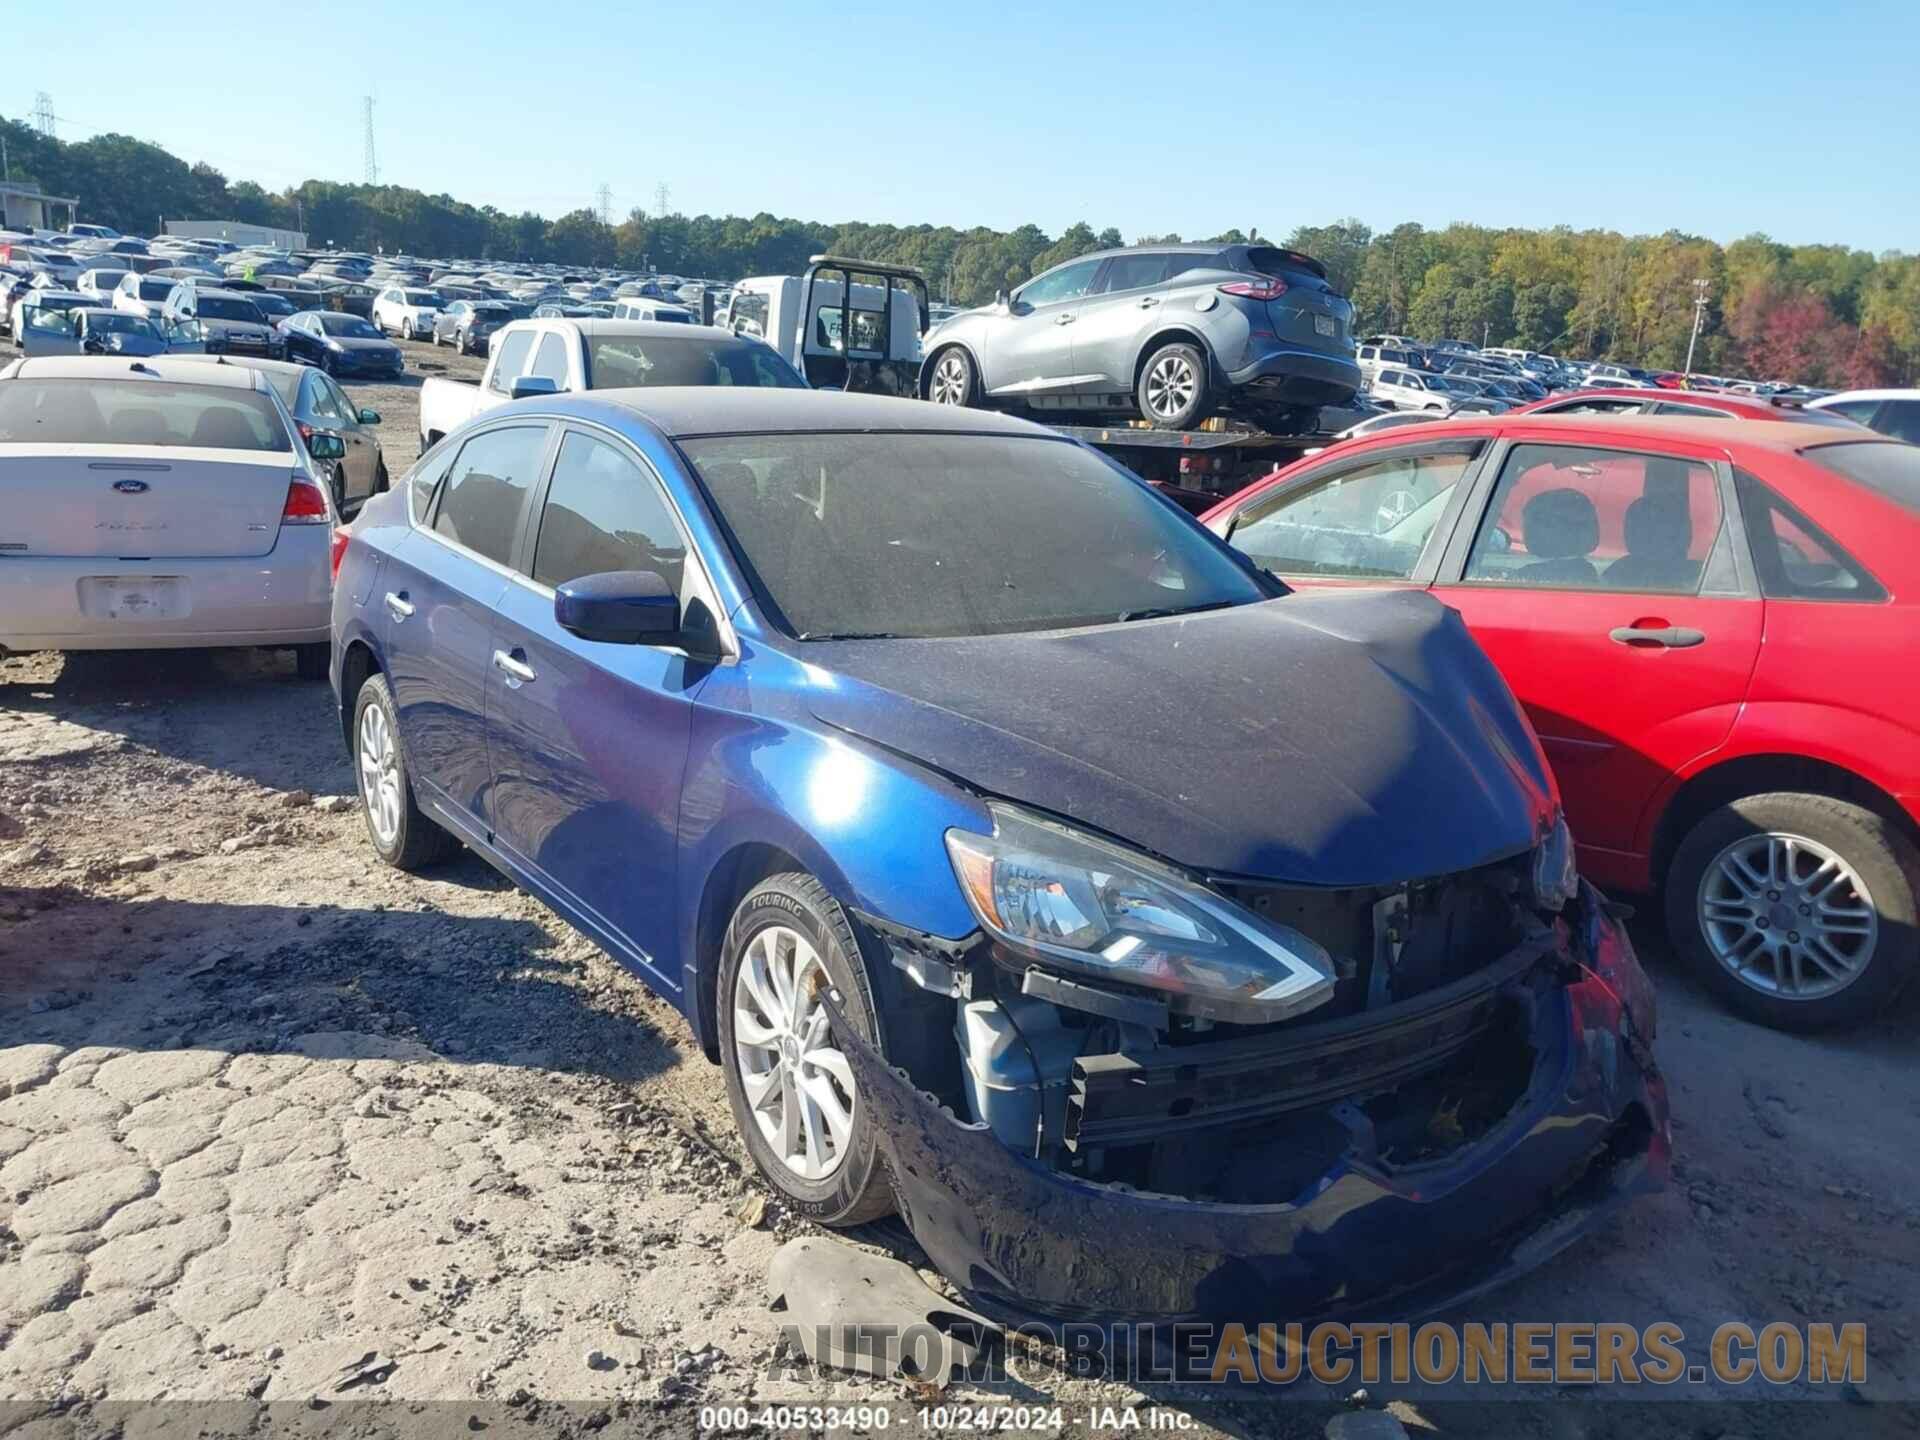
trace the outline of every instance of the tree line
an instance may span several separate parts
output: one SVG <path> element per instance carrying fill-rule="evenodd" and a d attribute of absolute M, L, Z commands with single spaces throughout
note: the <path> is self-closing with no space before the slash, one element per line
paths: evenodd
<path fill-rule="evenodd" d="M 1453 338 L 1670 369 L 1685 362 L 1698 293 L 1706 297 L 1695 369 L 1834 386 L 1911 383 L 1920 375 L 1920 255 L 1870 253 L 1840 245 L 1788 246 L 1756 234 L 1726 245 L 1680 232 L 1633 236 L 1605 230 L 1495 228 L 1459 223 L 1433 230 L 1411 222 L 1381 232 L 1351 219 L 1296 229 L 1278 243 L 1318 257 L 1355 307 L 1355 330 Z M 128 136 L 106 134 L 68 144 L 0 116 L 14 179 L 30 176 L 45 191 L 81 197 L 81 218 L 139 234 L 155 234 L 161 219 L 224 219 L 303 230 L 312 244 L 350 250 L 669 272 L 718 279 L 796 272 L 821 251 L 917 266 L 927 275 L 935 298 L 976 305 L 1062 260 L 1126 242 L 1119 230 L 1077 223 L 1056 238 L 1029 224 L 1013 230 L 817 222 L 774 216 L 651 214 L 638 208 L 611 225 L 585 207 L 550 220 L 529 210 L 515 214 L 405 187 L 311 180 L 277 193 Z M 1229 243 L 1253 238 L 1236 231 L 1196 239 Z M 1155 234 L 1134 241 L 1168 243 L 1181 237 Z"/>

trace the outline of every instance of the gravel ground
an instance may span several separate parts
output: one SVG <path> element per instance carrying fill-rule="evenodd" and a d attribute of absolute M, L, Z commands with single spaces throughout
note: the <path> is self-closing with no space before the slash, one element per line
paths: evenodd
<path fill-rule="evenodd" d="M 746 1167 L 718 1078 L 675 1013 L 558 919 L 470 856 L 420 878 L 378 867 L 366 842 L 328 690 L 297 681 L 284 654 L 170 654 L 0 658 L 0 1434 L 41 1411 L 115 1430 L 114 1401 L 444 1401 L 463 1427 L 585 1432 L 615 1416 L 635 1431 L 687 1434 L 701 1405 L 772 1399 L 890 1404 L 899 1422 L 920 1398 L 911 1387 L 801 1369 L 786 1359 L 764 1277 L 778 1243 L 809 1228 L 786 1214 Z M 1912 1010 L 1850 1035 L 1804 1040 L 1750 1027 L 1717 1009 L 1639 928 L 1662 999 L 1660 1051 L 1674 1088 L 1676 1183 L 1544 1270 L 1475 1303 L 1456 1319 L 1678 1321 L 1696 1358 L 1721 1320 L 1866 1321 L 1869 1377 L 1821 1415 L 1856 1435 L 1902 1432 L 1920 1395 L 1913 1333 L 1920 1261 L 1920 1106 Z M 1749 1388 L 1675 1387 L 1706 1403 L 1646 1405 L 1405 1385 L 1375 1386 L 1365 1403 L 1450 1434 L 1746 1436 L 1807 1433 L 1808 1407 L 1713 1404 L 1757 1395 Z M 1305 1382 L 1274 1404 L 1071 1378 L 1041 1364 L 1039 1376 L 953 1395 L 1065 1404 L 1071 1433 L 1110 1433 L 1096 1407 L 1151 1400 L 1176 1407 L 1201 1434 L 1318 1435 L 1349 1397 Z M 348 386 L 376 409 L 395 478 L 414 457 L 416 384 Z M 921 1262 L 900 1232 L 880 1226 L 858 1242 Z M 409 360 L 477 374 L 478 362 L 411 345 Z"/>

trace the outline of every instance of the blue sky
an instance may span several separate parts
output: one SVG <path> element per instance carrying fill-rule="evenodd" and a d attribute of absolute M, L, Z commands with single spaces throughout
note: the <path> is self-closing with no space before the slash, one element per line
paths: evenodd
<path fill-rule="evenodd" d="M 0 68 L 0 114 L 27 119 L 38 87 L 50 91 L 63 139 L 123 130 L 275 189 L 311 176 L 356 181 L 363 171 L 362 94 L 373 91 L 382 179 L 477 202 L 555 214 L 592 203 L 603 182 L 620 214 L 667 184 L 676 210 L 1007 227 L 1032 220 L 1052 235 L 1079 218 L 1124 232 L 1205 234 L 1257 224 L 1268 235 L 1353 214 L 1379 228 L 1404 220 L 1690 231 L 1725 241 L 1758 229 L 1788 241 L 1838 241 L 1872 250 L 1920 248 L 1920 108 L 1914 105 L 1920 2 L 1712 0 L 1261 6 L 1111 0 L 1084 6 L 804 4 L 624 5 L 608 0 L 403 0 L 209 9 L 154 0 L 132 20 L 14 0 L 0 21 L 12 63 Z"/>

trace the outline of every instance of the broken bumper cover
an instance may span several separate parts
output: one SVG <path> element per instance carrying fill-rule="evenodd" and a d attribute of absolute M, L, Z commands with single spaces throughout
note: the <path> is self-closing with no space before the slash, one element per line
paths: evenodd
<path fill-rule="evenodd" d="M 935 1265 L 981 1310 L 1004 1318 L 1165 1324 L 1410 1318 L 1435 1311 L 1539 1265 L 1636 1196 L 1664 1184 L 1670 1148 L 1665 1086 L 1623 1009 L 1618 987 L 1584 966 L 1579 980 L 1538 991 L 1532 1014 L 1534 1072 L 1522 1098 L 1494 1130 L 1439 1161 L 1397 1169 L 1346 1156 L 1289 1203 L 1216 1204 L 1088 1181 L 1009 1151 L 985 1126 L 964 1123 L 857 1039 L 846 1046 L 863 1102 L 870 1106 L 906 1222 Z M 1589 889 L 1581 909 L 1638 972 L 1626 941 Z"/>

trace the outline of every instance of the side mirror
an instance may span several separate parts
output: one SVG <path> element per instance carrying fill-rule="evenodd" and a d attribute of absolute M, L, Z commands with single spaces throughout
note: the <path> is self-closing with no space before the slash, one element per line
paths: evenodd
<path fill-rule="evenodd" d="M 308 439 L 307 447 L 310 454 L 315 460 L 328 461 L 338 461 L 344 459 L 346 451 L 345 443 L 339 436 L 325 432 L 317 432 Z"/>
<path fill-rule="evenodd" d="M 377 425 L 380 421 L 380 415 L 375 411 L 369 408 L 362 408 L 358 414 L 358 422 L 363 425 L 370 426 Z"/>
<path fill-rule="evenodd" d="M 1495 527 L 1489 534 L 1489 548 L 1492 553 L 1501 554 L 1509 553 L 1512 546 L 1512 538 L 1507 531 L 1499 527 Z"/>
<path fill-rule="evenodd" d="M 615 571 L 580 577 L 559 586 L 554 599 L 555 620 L 562 628 L 584 639 L 612 643 L 668 643 L 677 638 L 681 626 L 678 597 L 663 576 L 653 571 Z"/>
<path fill-rule="evenodd" d="M 549 376 L 523 375 L 515 378 L 512 383 L 510 391 L 510 399 L 516 399 L 534 396 L 550 396 L 558 393 L 560 386 Z"/>

